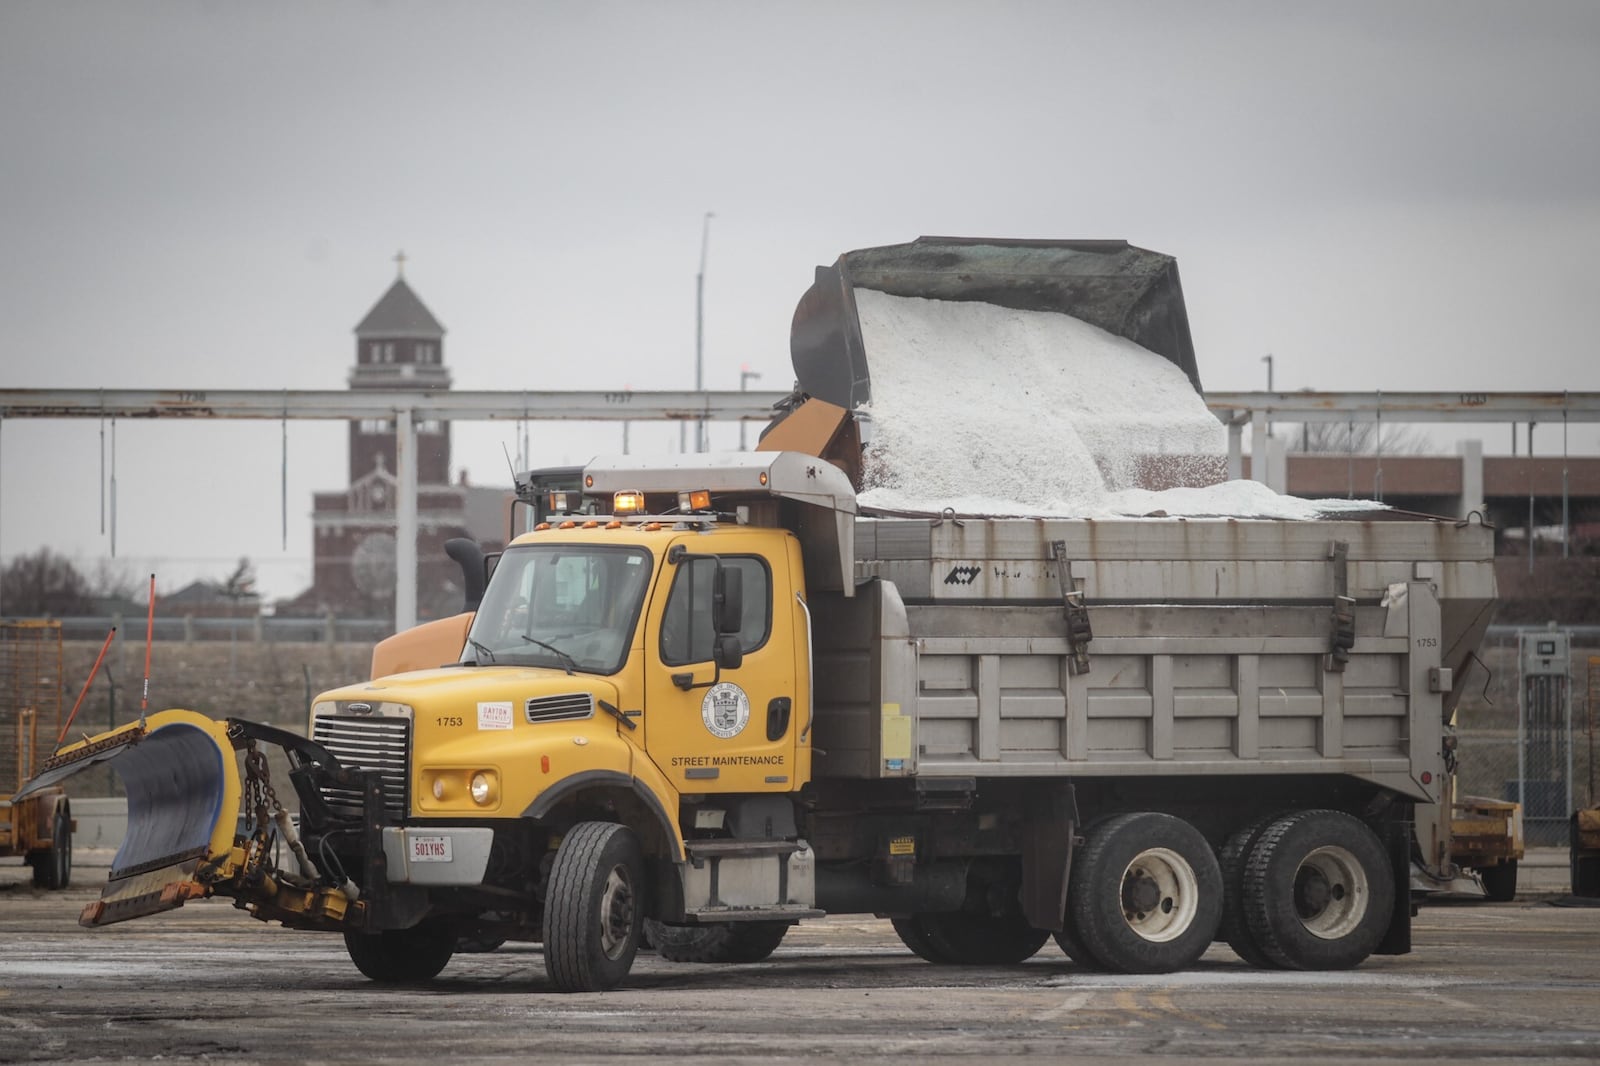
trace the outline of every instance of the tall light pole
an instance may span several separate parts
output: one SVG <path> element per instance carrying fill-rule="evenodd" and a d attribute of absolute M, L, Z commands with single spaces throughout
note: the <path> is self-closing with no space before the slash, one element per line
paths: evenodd
<path fill-rule="evenodd" d="M 703 219 L 702 244 L 699 271 L 697 275 L 696 284 L 695 388 L 698 393 L 703 390 L 703 291 L 709 233 L 709 223 L 715 213 L 707 211 Z M 705 418 L 696 419 L 696 452 L 706 451 L 705 428 Z"/>
<path fill-rule="evenodd" d="M 747 382 L 752 379 L 760 380 L 760 373 L 749 370 L 748 364 L 743 364 L 740 369 L 740 392 L 747 392 Z M 746 451 L 746 421 L 740 420 L 740 451 Z"/>

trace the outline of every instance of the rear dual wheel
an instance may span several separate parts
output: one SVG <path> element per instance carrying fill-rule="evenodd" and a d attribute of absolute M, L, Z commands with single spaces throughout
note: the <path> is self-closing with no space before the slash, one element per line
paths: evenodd
<path fill-rule="evenodd" d="M 646 925 L 650 941 L 663 959 L 675 962 L 722 964 L 739 964 L 759 962 L 770 956 L 782 942 L 792 923 L 781 921 L 726 922 L 692 926 L 668 925 L 650 919 Z"/>
<path fill-rule="evenodd" d="M 1214 853 L 1202 835 L 1184 820 L 1158 812 L 1138 812 L 1110 818 L 1090 829 L 1085 847 L 1075 859 L 1070 881 L 1064 933 L 1057 940 L 1071 958 L 1097 968 L 1126 973 L 1164 973 L 1182 969 L 1197 960 L 1210 944 L 1221 920 L 1223 896 L 1222 876 Z"/>
<path fill-rule="evenodd" d="M 1031 958 L 1050 937 L 1050 932 L 1033 928 L 1021 914 L 1020 906 L 1010 906 L 997 915 L 968 911 L 925 913 L 892 919 L 892 925 L 904 944 L 922 959 L 938 964 L 971 965 L 1014 965 Z"/>
<path fill-rule="evenodd" d="M 1240 905 L 1251 947 L 1268 965 L 1295 970 L 1338 970 L 1357 966 L 1376 949 L 1390 923 L 1395 899 L 1395 880 L 1387 852 L 1368 825 L 1347 813 L 1330 810 L 1299 811 L 1270 822 L 1251 847 L 1243 868 Z"/>

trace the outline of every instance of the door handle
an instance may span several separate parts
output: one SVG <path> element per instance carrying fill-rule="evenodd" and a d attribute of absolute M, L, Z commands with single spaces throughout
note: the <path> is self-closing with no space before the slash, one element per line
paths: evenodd
<path fill-rule="evenodd" d="M 766 731 L 768 741 L 778 741 L 784 736 L 788 729 L 792 703 L 790 697 L 776 697 L 769 701 L 767 712 L 767 727 Z"/>

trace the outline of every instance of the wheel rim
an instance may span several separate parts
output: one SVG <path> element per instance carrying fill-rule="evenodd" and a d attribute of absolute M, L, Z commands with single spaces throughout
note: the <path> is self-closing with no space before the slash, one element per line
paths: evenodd
<path fill-rule="evenodd" d="M 1297 915 L 1308 932 L 1322 939 L 1335 940 L 1349 935 L 1360 926 L 1367 910 L 1370 892 L 1365 869 L 1352 853 L 1342 847 L 1327 846 L 1311 851 L 1296 870 L 1294 889 L 1294 903 Z"/>
<path fill-rule="evenodd" d="M 601 949 L 608 959 L 616 960 L 625 952 L 631 935 L 635 917 L 634 894 L 629 871 L 620 865 L 612 868 L 607 878 L 601 897 L 599 911 Z"/>
<path fill-rule="evenodd" d="M 1164 847 L 1142 851 L 1126 866 L 1121 883 L 1121 901 L 1124 920 L 1133 932 L 1148 941 L 1158 943 L 1168 942 L 1180 936 L 1190 927 L 1198 908 L 1198 882 L 1193 868 L 1180 854 Z"/>

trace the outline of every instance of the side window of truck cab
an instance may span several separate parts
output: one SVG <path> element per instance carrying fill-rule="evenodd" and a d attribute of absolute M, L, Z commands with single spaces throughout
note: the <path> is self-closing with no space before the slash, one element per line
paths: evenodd
<path fill-rule="evenodd" d="M 662 620 L 660 653 L 662 662 L 668 665 L 682 665 L 711 660 L 714 640 L 711 610 L 713 577 L 718 561 L 708 557 L 687 557 L 679 564 L 670 589 Z M 743 580 L 743 609 L 740 631 L 741 646 L 747 654 L 762 646 L 770 635 L 772 608 L 772 582 L 766 561 L 756 556 L 722 556 L 722 566 L 740 570 Z"/>

